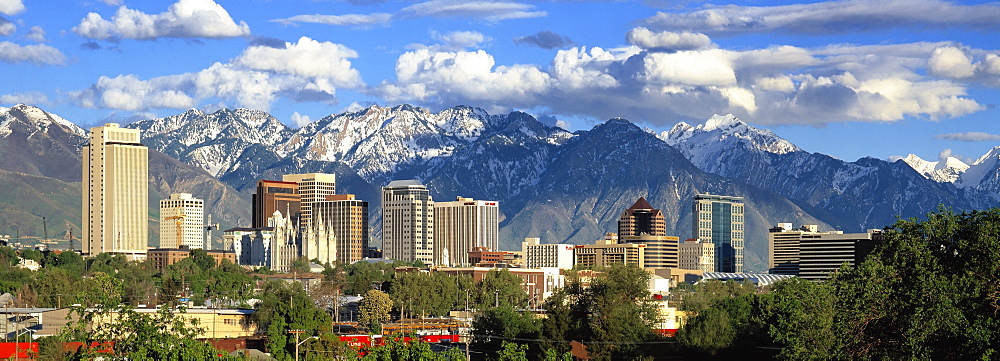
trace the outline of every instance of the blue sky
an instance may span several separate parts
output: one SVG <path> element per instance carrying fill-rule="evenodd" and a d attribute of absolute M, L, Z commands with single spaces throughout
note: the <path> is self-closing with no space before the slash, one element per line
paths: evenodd
<path fill-rule="evenodd" d="M 715 114 L 731 113 L 756 126 L 770 129 L 804 149 L 850 160 L 865 156 L 887 158 L 914 153 L 931 161 L 948 154 L 972 161 L 1000 142 L 1000 39 L 1000 3 L 917 0 L 800 2 L 749 1 L 732 4 L 710 1 L 370 1 L 185 0 L 173 1 L 84 0 L 80 1 L 0 0 L 0 107 L 27 102 L 86 126 L 111 121 L 123 122 L 172 115 L 190 108 L 246 107 L 265 110 L 293 127 L 332 114 L 376 104 L 384 106 L 408 103 L 436 110 L 457 105 L 472 105 L 497 113 L 520 109 L 573 130 L 586 129 L 611 117 L 623 117 L 655 130 L 665 130 L 678 121 L 698 123 Z"/>

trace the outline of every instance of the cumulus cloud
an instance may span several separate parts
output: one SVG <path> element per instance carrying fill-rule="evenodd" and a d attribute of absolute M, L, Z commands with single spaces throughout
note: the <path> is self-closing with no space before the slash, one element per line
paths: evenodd
<path fill-rule="evenodd" d="M 534 11 L 534 6 L 515 2 L 497 1 L 470 1 L 448 0 L 432 0 L 409 6 L 401 10 L 400 14 L 406 16 L 435 17 L 439 18 L 454 17 L 478 18 L 493 22 L 512 19 L 543 17 L 548 14 L 544 11 Z"/>
<path fill-rule="evenodd" d="M 0 43 L 0 62 L 9 63 L 29 63 L 55 65 L 61 65 L 65 64 L 66 56 L 56 48 L 42 44 L 28 45 L 22 46 L 8 41 L 4 41 Z"/>
<path fill-rule="evenodd" d="M 15 104 L 19 103 L 35 105 L 42 105 L 49 104 L 48 97 L 43 93 L 35 91 L 26 92 L 6 94 L 0 95 L 0 104 Z"/>
<path fill-rule="evenodd" d="M 974 75 L 974 67 L 972 63 L 972 59 L 961 49 L 951 46 L 935 48 L 928 62 L 929 70 L 935 74 L 946 77 L 953 78 L 966 78 Z"/>
<path fill-rule="evenodd" d="M 339 44 L 316 41 L 303 36 L 297 43 L 287 43 L 283 49 L 266 46 L 249 46 L 241 55 L 227 63 L 216 63 L 206 69 L 196 72 L 141 79 L 134 75 L 120 75 L 114 78 L 101 76 L 90 88 L 72 93 L 77 103 L 84 107 L 107 108 L 134 111 L 161 108 L 184 109 L 194 107 L 201 101 L 218 99 L 235 102 L 239 106 L 266 110 L 276 98 L 282 97 L 298 101 L 336 102 L 335 91 L 340 88 L 355 88 L 363 86 L 360 75 L 348 59 L 357 57 L 356 52 Z"/>
<path fill-rule="evenodd" d="M 25 10 L 22 0 L 0 0 L 0 13 L 11 15 L 15 15 Z"/>
<path fill-rule="evenodd" d="M 387 26 L 392 20 L 392 14 L 384 13 L 374 13 L 370 14 L 355 14 L 333 15 L 322 15 L 318 14 L 310 15 L 299 15 L 283 19 L 270 20 L 284 24 L 305 23 L 312 23 L 339 26 L 370 27 L 379 26 Z"/>
<path fill-rule="evenodd" d="M 16 25 L 12 22 L 4 18 L 0 17 L 0 36 L 8 36 L 14 33 L 17 29 Z"/>
<path fill-rule="evenodd" d="M 147 14 L 140 11 L 121 6 L 110 20 L 106 20 L 96 13 L 90 13 L 76 26 L 72 30 L 85 38 L 101 40 L 112 40 L 121 38 L 147 40 L 162 38 L 225 38 L 249 35 L 251 31 L 245 22 L 235 23 L 226 10 L 212 0 L 180 0 L 169 7 L 167 11 L 159 14 Z"/>
<path fill-rule="evenodd" d="M 653 51 L 675 51 L 707 49 L 712 47 L 713 45 L 709 37 L 703 34 L 688 32 L 654 32 L 644 27 L 637 27 L 626 33 L 626 41 L 641 48 Z"/>
<path fill-rule="evenodd" d="M 39 26 L 33 26 L 29 29 L 29 33 L 25 37 L 26 39 L 31 40 L 37 42 L 42 42 L 46 41 L 45 35 L 45 31 Z"/>
<path fill-rule="evenodd" d="M 994 134 L 982 132 L 964 132 L 960 133 L 949 133 L 936 135 L 935 138 L 939 139 L 948 140 L 968 142 L 980 142 L 989 141 L 993 142 L 1000 141 L 1000 134 Z"/>
<path fill-rule="evenodd" d="M 534 46 L 545 49 L 552 49 L 569 47 L 574 45 L 573 41 L 568 37 L 546 30 L 532 35 L 515 38 L 514 41 L 516 44 Z"/>
<path fill-rule="evenodd" d="M 500 65 L 485 51 L 442 51 L 430 47 L 404 53 L 396 62 L 396 82 L 385 81 L 372 92 L 392 102 L 413 102 L 430 107 L 460 104 L 475 104 L 498 110 L 541 108 L 550 113 L 583 115 L 600 119 L 617 116 L 653 123 L 668 123 L 681 119 L 704 119 L 713 114 L 729 113 L 764 124 L 818 124 L 843 121 L 896 121 L 910 116 L 933 120 L 964 115 L 982 110 L 985 106 L 970 98 L 963 83 L 943 76 L 933 76 L 929 60 L 937 49 L 950 43 L 914 43 L 885 45 L 840 45 L 809 49 L 791 46 L 775 46 L 763 49 L 733 50 L 715 48 L 680 50 L 669 52 L 650 51 L 636 45 L 615 49 L 576 47 L 558 51 L 549 66 L 529 65 Z M 990 71 L 1000 74 L 1000 55 L 976 55 L 980 61 L 972 63 L 978 74 Z M 970 53 L 982 54 L 982 50 L 968 49 Z"/>
<path fill-rule="evenodd" d="M 312 120 L 309 116 L 301 114 L 295 111 L 291 116 L 292 124 L 296 127 L 300 128 L 312 122 Z"/>
<path fill-rule="evenodd" d="M 1000 5 L 993 3 L 974 5 L 963 5 L 937 0 L 894 0 L 882 1 L 848 0 L 764 7 L 739 6 L 733 5 L 683 13 L 660 12 L 642 21 L 645 25 L 658 30 L 691 31 L 714 34 L 728 34 L 774 32 L 820 34 L 832 34 L 909 27 L 949 29 L 959 27 L 996 30 L 1000 25 L 996 20 L 1000 15 Z"/>

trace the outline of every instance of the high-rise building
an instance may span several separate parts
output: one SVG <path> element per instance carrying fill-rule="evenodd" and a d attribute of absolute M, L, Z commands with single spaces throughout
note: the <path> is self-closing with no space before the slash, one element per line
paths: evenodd
<path fill-rule="evenodd" d="M 876 243 L 881 241 L 881 230 L 870 230 L 866 233 L 856 233 L 846 234 L 840 231 L 819 232 L 817 225 L 805 225 L 794 230 L 791 223 L 780 223 L 775 227 L 770 229 L 768 234 L 769 264 L 770 273 L 775 274 L 792 275 L 811 280 L 821 280 L 827 278 L 845 263 L 851 266 L 859 264 L 871 251 Z"/>
<path fill-rule="evenodd" d="M 83 168 L 82 202 L 83 227 L 82 252 L 93 255 L 101 253 L 120 253 L 133 255 L 137 258 L 144 257 L 148 247 L 148 220 L 149 210 L 148 187 L 148 149 L 140 143 L 140 130 L 120 128 L 118 124 L 111 123 L 104 126 L 91 128 L 87 144 L 82 147 Z"/>
<path fill-rule="evenodd" d="M 644 197 L 640 197 L 631 207 L 624 211 L 618 222 L 618 236 L 621 238 L 633 236 L 639 236 L 643 234 L 654 236 L 666 236 L 666 227 L 663 213 L 658 209 L 654 209 L 645 199 Z"/>
<path fill-rule="evenodd" d="M 714 253 L 715 249 L 714 244 L 703 242 L 698 239 L 688 239 L 679 244 L 679 268 L 689 270 L 698 270 L 704 272 L 714 272 L 715 267 L 714 260 Z"/>
<path fill-rule="evenodd" d="M 417 180 L 394 180 L 382 189 L 382 246 L 385 258 L 403 261 L 414 261 L 419 260 L 426 264 L 434 264 L 434 202 L 425 186 Z"/>
<path fill-rule="evenodd" d="M 456 201 L 448 202 L 435 202 L 434 207 L 434 263 L 439 265 L 454 266 L 460 266 L 469 265 L 469 252 L 478 247 L 482 247 L 490 251 L 499 251 L 499 209 L 496 201 L 479 201 L 469 198 L 457 197 Z"/>
<path fill-rule="evenodd" d="M 202 199 L 194 198 L 192 194 L 186 193 L 172 193 L 168 198 L 160 201 L 160 248 L 174 249 L 184 245 L 190 248 L 206 248 L 204 242 L 204 203 Z"/>
<path fill-rule="evenodd" d="M 679 268 L 679 256 L 678 252 L 679 242 L 679 238 L 671 236 L 656 236 L 643 233 L 637 236 L 627 236 L 619 238 L 619 243 L 643 244 L 646 245 L 644 252 L 644 267 L 649 268 Z"/>
<path fill-rule="evenodd" d="M 352 263 L 364 258 L 364 253 L 369 243 L 368 202 L 356 199 L 354 194 L 345 194 L 341 195 L 329 195 L 322 201 L 312 203 L 312 213 L 313 219 L 311 226 L 304 251 L 309 259 L 317 258 L 323 263 Z"/>
<path fill-rule="evenodd" d="M 525 268 L 530 268 L 553 267 L 561 269 L 572 269 L 574 260 L 573 257 L 575 246 L 570 244 L 540 244 L 540 238 L 525 238 L 522 244 L 522 253 Z"/>
<path fill-rule="evenodd" d="M 281 179 L 285 182 L 295 182 L 298 186 L 298 192 L 300 199 L 300 223 L 302 227 L 308 227 L 310 223 L 312 211 L 312 203 L 326 200 L 327 196 L 336 194 L 336 177 L 334 174 L 316 173 L 306 173 L 304 174 L 296 174 L 284 175 Z"/>
<path fill-rule="evenodd" d="M 743 272 L 744 244 L 744 201 L 742 197 L 725 196 L 706 194 L 699 194 L 694 197 L 692 217 L 693 223 L 693 238 L 699 239 L 703 242 L 714 244 L 715 272 Z"/>
<path fill-rule="evenodd" d="M 298 225 L 301 206 L 301 199 L 298 188 L 298 183 L 294 182 L 290 182 L 266 180 L 261 180 L 257 182 L 256 192 L 253 196 L 252 205 L 253 228 L 258 228 L 267 227 L 268 219 L 273 215 L 275 211 L 279 211 L 287 219 Z"/>

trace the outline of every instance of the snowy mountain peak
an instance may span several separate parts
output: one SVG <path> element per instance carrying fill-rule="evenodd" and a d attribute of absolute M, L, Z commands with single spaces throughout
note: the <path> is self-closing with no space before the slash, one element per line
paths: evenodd
<path fill-rule="evenodd" d="M 969 165 L 954 157 L 948 157 L 944 160 L 935 162 L 927 161 L 914 154 L 910 154 L 902 160 L 920 174 L 927 178 L 940 183 L 954 183 L 965 176 L 961 175 L 969 169 Z"/>
<path fill-rule="evenodd" d="M 701 130 L 708 132 L 718 129 L 725 131 L 726 129 L 738 127 L 747 127 L 749 126 L 731 114 L 721 115 L 715 114 L 707 120 L 701 128 Z"/>
<path fill-rule="evenodd" d="M 17 122 L 21 123 L 23 127 L 29 128 L 31 132 L 39 131 L 47 133 L 53 124 L 62 127 L 66 132 L 77 135 L 82 137 L 86 137 L 86 131 L 75 124 L 57 115 L 49 113 L 39 108 L 24 104 L 18 104 L 10 108 L 6 108 L 0 107 L 0 136 L 5 136 L 10 135 L 13 131 L 13 123 Z"/>

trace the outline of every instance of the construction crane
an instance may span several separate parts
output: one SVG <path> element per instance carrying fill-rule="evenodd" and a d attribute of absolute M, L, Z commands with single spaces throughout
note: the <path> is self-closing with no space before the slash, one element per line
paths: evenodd
<path fill-rule="evenodd" d="M 176 216 L 165 217 L 164 220 L 175 220 L 176 224 L 176 235 L 177 233 L 176 242 L 176 248 L 184 244 L 182 237 L 182 227 L 183 223 L 186 218 L 186 214 L 181 214 Z"/>
<path fill-rule="evenodd" d="M 208 213 L 208 219 L 205 226 L 206 236 L 204 247 L 206 249 L 212 249 L 211 230 L 218 230 L 220 226 L 219 223 L 212 223 L 212 215 Z"/>

